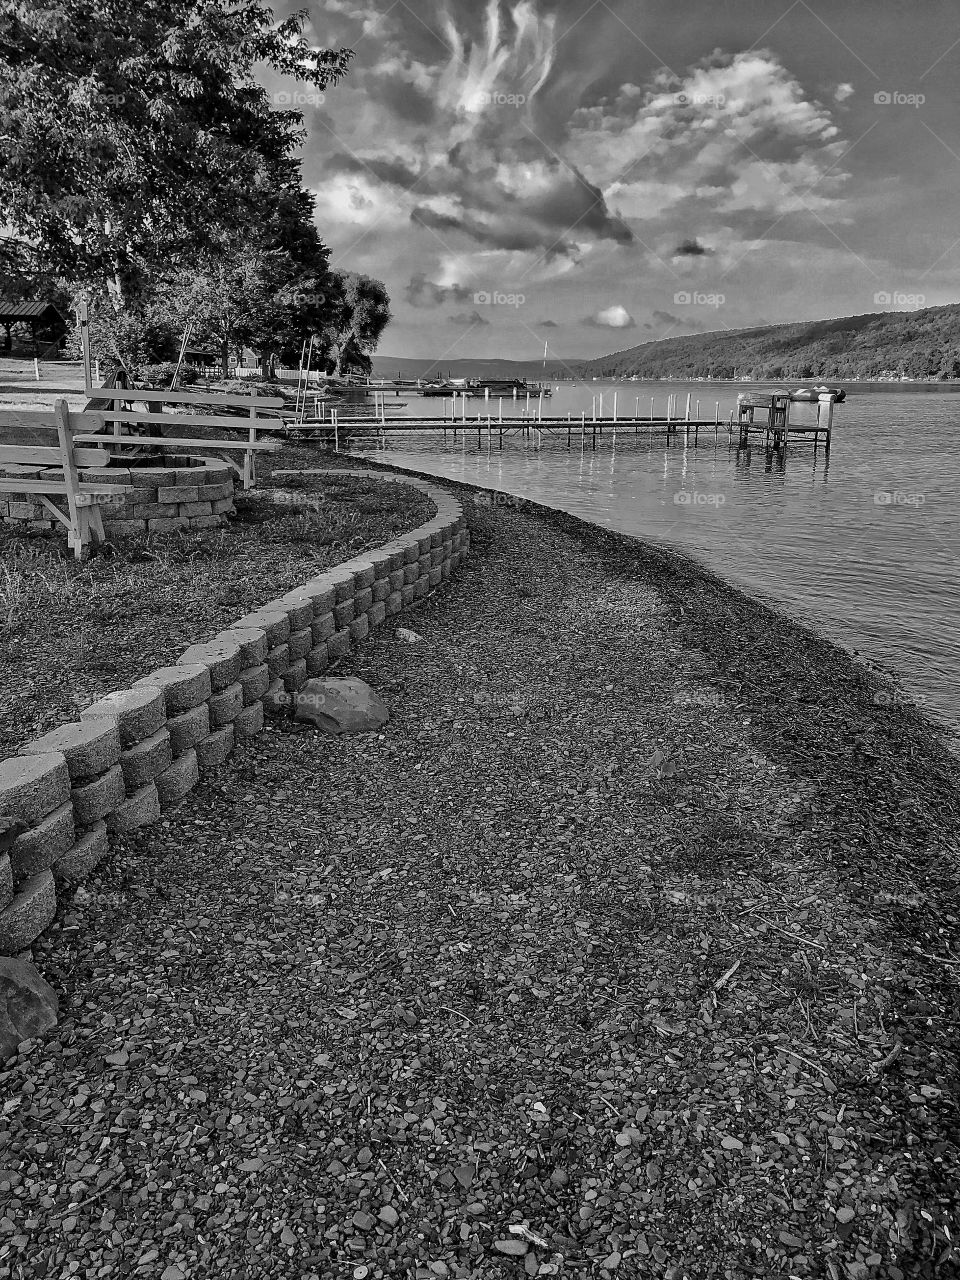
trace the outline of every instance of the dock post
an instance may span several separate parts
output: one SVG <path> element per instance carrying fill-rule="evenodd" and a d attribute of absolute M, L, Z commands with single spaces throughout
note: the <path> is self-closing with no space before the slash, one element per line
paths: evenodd
<path fill-rule="evenodd" d="M 685 419 L 688 423 L 690 421 L 690 417 L 692 397 L 692 393 L 688 393 L 687 395 L 686 404 Z"/>
<path fill-rule="evenodd" d="M 618 393 L 614 392 L 613 406 L 612 415 L 612 421 L 616 422 L 618 413 Z"/>
<path fill-rule="evenodd" d="M 499 421 L 502 425 L 503 419 L 503 399 L 501 396 L 499 399 Z"/>

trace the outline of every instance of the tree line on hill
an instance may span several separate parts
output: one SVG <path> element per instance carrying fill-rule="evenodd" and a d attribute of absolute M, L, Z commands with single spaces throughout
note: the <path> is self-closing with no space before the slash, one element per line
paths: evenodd
<path fill-rule="evenodd" d="M 889 376 L 942 380 L 960 377 L 960 304 L 903 312 L 886 312 L 834 319 L 670 337 L 576 365 L 578 376 L 666 378 L 686 379 L 747 377 L 800 383 L 812 380 L 868 379 Z"/>
<path fill-rule="evenodd" d="M 314 338 L 314 366 L 339 374 L 369 370 L 371 355 L 390 318 L 390 299 L 382 283 L 360 273 L 335 270 L 313 219 L 313 198 L 303 185 L 298 149 L 304 138 L 301 112 L 276 107 L 257 75 L 293 77 L 320 95 L 347 73 L 351 51 L 315 49 L 303 37 L 303 14 L 281 22 L 258 0 L 68 0 L 43 8 L 7 0 L 0 5 L 0 196 L 6 228 L 0 235 L 0 296 L 50 300 L 66 311 L 82 299 L 88 302 L 92 343 L 103 364 L 122 367 L 135 376 L 147 366 L 176 359 L 186 332 L 192 347 L 217 351 L 224 375 L 242 347 L 253 349 L 266 366 L 298 363 L 304 341 Z"/>

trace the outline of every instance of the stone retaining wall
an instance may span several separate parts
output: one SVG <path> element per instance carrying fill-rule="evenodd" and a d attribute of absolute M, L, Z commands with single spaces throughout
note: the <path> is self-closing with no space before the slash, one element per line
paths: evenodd
<path fill-rule="evenodd" d="M 469 536 L 460 504 L 447 493 L 423 481 L 376 472 L 338 470 L 334 472 L 412 485 L 425 493 L 437 504 L 437 517 L 391 543 L 332 568 L 242 618 L 210 642 L 189 647 L 172 666 L 150 673 L 129 688 L 111 693 L 83 711 L 79 719 L 25 745 L 17 756 L 0 761 L 0 815 L 19 819 L 24 828 L 0 858 L 0 956 L 25 952 L 55 916 L 57 887 L 84 879 L 109 851 L 111 835 L 130 832 L 159 819 L 163 811 L 179 803 L 205 773 L 221 765 L 236 745 L 261 731 L 265 714 L 287 714 L 291 694 L 345 655 L 374 628 L 448 579 L 468 555 Z M 284 495 L 284 500 L 310 502 L 306 495 Z"/>
<path fill-rule="evenodd" d="M 117 486 L 117 495 L 99 495 L 98 503 L 104 521 L 114 533 L 137 534 L 184 529 L 201 529 L 221 526 L 234 507 L 234 470 L 220 459 L 169 454 L 161 466 L 83 468 L 79 470 L 80 481 Z M 5 523 L 24 524 L 30 529 L 43 530 L 61 527 L 45 507 L 28 493 L 3 492 L 3 477 L 0 473 L 0 520 Z M 19 478 L 63 479 L 59 469 L 17 467 L 5 469 Z"/>

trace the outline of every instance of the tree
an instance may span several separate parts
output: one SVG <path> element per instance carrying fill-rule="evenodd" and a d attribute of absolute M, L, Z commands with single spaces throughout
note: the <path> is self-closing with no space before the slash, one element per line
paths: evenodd
<path fill-rule="evenodd" d="M 369 369 L 369 358 L 391 318 L 389 294 L 382 282 L 366 275 L 350 272 L 339 273 L 342 286 L 342 296 L 325 329 L 325 336 L 333 356 L 333 372 L 338 378 L 351 367 Z"/>
<path fill-rule="evenodd" d="M 219 252 L 264 218 L 264 198 L 276 193 L 276 168 L 286 165 L 302 137 L 300 112 L 275 110 L 253 70 L 261 65 L 324 90 L 344 75 L 351 53 L 313 49 L 302 39 L 303 14 L 278 23 L 259 0 L 62 0 L 54 7 L 35 7 L 31 0 L 0 0 L 0 199 L 9 230 L 2 258 L 44 262 L 73 283 L 106 289 L 116 313 L 137 301 L 157 268 L 207 252 Z"/>

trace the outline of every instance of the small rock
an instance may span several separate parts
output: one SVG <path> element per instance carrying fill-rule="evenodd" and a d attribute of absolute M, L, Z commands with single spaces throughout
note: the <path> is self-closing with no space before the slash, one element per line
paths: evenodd
<path fill-rule="evenodd" d="M 528 1242 L 518 1239 L 501 1239 L 494 1242 L 493 1247 L 499 1252 L 506 1255 L 520 1257 L 525 1255 L 528 1250 Z"/>
<path fill-rule="evenodd" d="M 398 640 L 411 645 L 423 643 L 424 639 L 419 633 L 404 627 L 400 627 L 396 629 L 395 635 Z"/>
<path fill-rule="evenodd" d="M 298 722 L 309 723 L 332 735 L 368 733 L 378 729 L 389 720 L 388 708 L 378 694 L 361 679 L 348 678 L 317 678 L 310 680 L 292 697 L 295 707 L 294 717 Z"/>
<path fill-rule="evenodd" d="M 836 1215 L 838 1221 L 843 1224 L 849 1223 L 855 1217 L 855 1213 L 853 1209 L 847 1206 L 845 1206 L 838 1209 Z"/>
<path fill-rule="evenodd" d="M 21 1042 L 31 1039 L 57 1025 L 58 998 L 54 990 L 40 975 L 31 962 L 8 957 L 0 957 L 0 1062 L 11 1056 Z"/>
<path fill-rule="evenodd" d="M 396 1226 L 399 1220 L 399 1216 L 393 1205 L 383 1205 L 378 1213 L 378 1217 L 382 1222 L 391 1227 Z"/>

